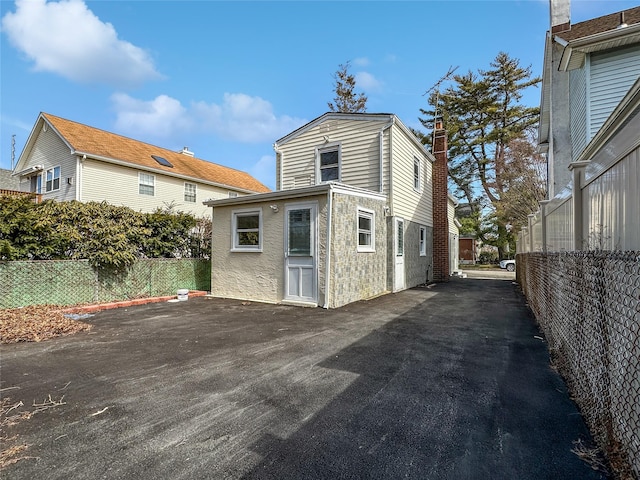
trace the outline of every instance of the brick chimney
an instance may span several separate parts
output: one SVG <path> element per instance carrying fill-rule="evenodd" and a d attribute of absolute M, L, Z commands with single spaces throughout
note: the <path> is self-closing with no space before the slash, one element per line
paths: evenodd
<path fill-rule="evenodd" d="M 449 236 L 448 213 L 448 190 L 447 135 L 441 118 L 436 118 L 434 123 L 433 142 L 433 153 L 435 160 L 433 167 L 433 250 L 434 282 L 449 282 Z"/>
<path fill-rule="evenodd" d="M 570 16 L 570 0 L 550 0 L 550 17 L 551 33 L 555 34 L 567 31 L 571 29 Z"/>

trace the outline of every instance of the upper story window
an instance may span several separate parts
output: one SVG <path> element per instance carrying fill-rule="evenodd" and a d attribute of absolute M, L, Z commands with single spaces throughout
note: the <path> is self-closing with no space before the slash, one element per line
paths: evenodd
<path fill-rule="evenodd" d="M 184 188 L 184 201 L 186 202 L 195 203 L 196 201 L 197 185 L 192 183 L 186 183 L 185 181 Z"/>
<path fill-rule="evenodd" d="M 233 238 L 232 251 L 249 251 L 258 252 L 262 251 L 262 220 L 261 209 L 249 209 L 245 210 L 237 210 L 232 212 L 232 226 Z"/>
<path fill-rule="evenodd" d="M 155 175 L 139 172 L 139 194 L 146 195 L 154 196 L 155 190 Z"/>
<path fill-rule="evenodd" d="M 414 159 L 414 170 L 413 174 L 414 182 L 414 190 L 419 191 L 420 191 L 421 187 L 421 174 L 420 176 L 421 168 L 421 163 L 419 159 L 415 158 Z"/>
<path fill-rule="evenodd" d="M 340 146 L 336 144 L 318 149 L 317 154 L 318 174 L 319 182 L 340 181 L 340 173 L 341 161 Z"/>
<path fill-rule="evenodd" d="M 228 194 L 228 197 L 231 198 L 237 198 L 238 196 L 237 192 L 231 192 L 231 190 Z"/>
<path fill-rule="evenodd" d="M 59 166 L 47 170 L 45 174 L 46 175 L 45 192 L 51 192 L 60 189 L 60 168 Z"/>
<path fill-rule="evenodd" d="M 371 252 L 375 251 L 375 213 L 374 211 L 358 208 L 357 213 L 358 251 L 361 252 Z"/>

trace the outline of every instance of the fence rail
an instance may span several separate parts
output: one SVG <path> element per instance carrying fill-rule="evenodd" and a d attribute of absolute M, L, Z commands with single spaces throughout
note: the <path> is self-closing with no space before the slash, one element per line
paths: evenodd
<path fill-rule="evenodd" d="M 599 446 L 606 452 L 619 478 L 640 478 L 640 252 L 570 252 L 566 253 L 527 253 L 517 255 L 517 276 L 535 316 L 547 339 L 553 363 L 565 379 L 570 390 Z"/>
<path fill-rule="evenodd" d="M 41 304 L 72 305 L 82 303 L 106 302 L 152 296 L 174 295 L 178 289 L 201 290 L 210 291 L 211 260 L 197 259 L 141 259 L 125 271 L 94 270 L 86 260 L 16 261 L 0 262 L 0 308 L 11 308 Z"/>

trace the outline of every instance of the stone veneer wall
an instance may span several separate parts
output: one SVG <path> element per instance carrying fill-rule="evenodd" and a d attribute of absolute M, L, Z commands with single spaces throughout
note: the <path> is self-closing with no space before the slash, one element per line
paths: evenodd
<path fill-rule="evenodd" d="M 405 220 L 404 254 L 405 258 L 405 287 L 409 288 L 433 281 L 434 274 L 433 269 L 433 227 L 426 226 L 427 237 L 426 240 L 426 256 L 420 256 L 419 240 L 420 230 L 420 225 L 416 223 Z"/>
<path fill-rule="evenodd" d="M 330 297 L 330 308 L 335 308 L 356 301 L 374 297 L 387 291 L 387 226 L 384 209 L 386 204 L 384 200 L 335 193 L 333 199 L 331 260 Z M 357 219 L 357 212 L 358 206 L 375 212 L 375 252 L 358 252 Z"/>

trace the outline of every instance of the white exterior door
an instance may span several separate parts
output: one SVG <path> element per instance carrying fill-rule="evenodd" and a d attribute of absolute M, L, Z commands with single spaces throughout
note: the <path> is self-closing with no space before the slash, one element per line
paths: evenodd
<path fill-rule="evenodd" d="M 395 240 L 394 281 L 394 291 L 404 290 L 405 286 L 405 276 L 404 253 L 404 223 L 403 219 L 397 218 L 395 220 Z"/>
<path fill-rule="evenodd" d="M 285 214 L 285 300 L 312 303 L 317 303 L 316 235 L 315 231 L 316 227 L 317 204 L 313 203 L 286 204 Z"/>

